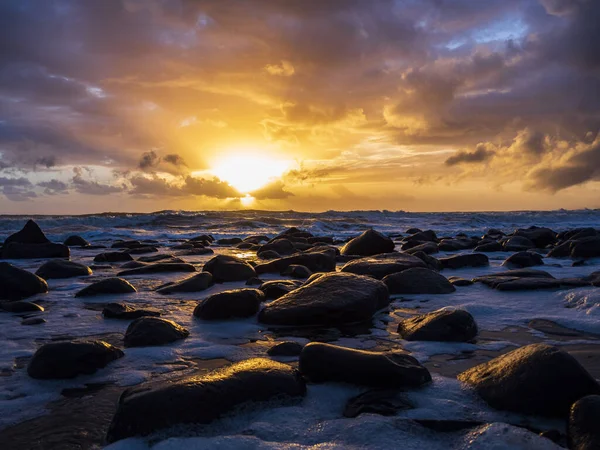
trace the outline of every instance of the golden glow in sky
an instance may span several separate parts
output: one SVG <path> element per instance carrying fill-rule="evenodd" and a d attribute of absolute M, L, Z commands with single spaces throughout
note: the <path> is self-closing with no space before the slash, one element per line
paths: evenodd
<path fill-rule="evenodd" d="M 247 153 L 241 152 L 225 156 L 215 162 L 210 172 L 216 176 L 221 180 L 227 182 L 242 193 L 246 194 L 261 188 L 280 177 L 290 166 L 289 161 L 279 160 L 270 156 L 257 154 L 246 151 Z"/>

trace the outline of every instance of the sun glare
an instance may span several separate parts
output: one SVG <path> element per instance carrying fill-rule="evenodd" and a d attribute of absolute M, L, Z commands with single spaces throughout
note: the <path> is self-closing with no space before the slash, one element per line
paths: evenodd
<path fill-rule="evenodd" d="M 247 194 L 263 187 L 278 178 L 290 167 L 288 162 L 261 155 L 249 154 L 246 155 L 236 154 L 234 155 L 229 155 L 217 161 L 210 171 L 220 179 L 227 182 L 242 193 Z"/>

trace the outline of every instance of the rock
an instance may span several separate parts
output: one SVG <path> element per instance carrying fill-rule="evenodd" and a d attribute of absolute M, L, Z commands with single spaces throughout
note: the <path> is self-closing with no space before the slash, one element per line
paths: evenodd
<path fill-rule="evenodd" d="M 434 242 L 425 242 L 427 243 L 420 244 L 415 246 L 409 245 L 406 251 L 403 244 L 402 250 L 404 250 L 409 254 L 414 254 L 418 252 L 422 252 L 426 254 L 432 254 L 436 253 L 440 250 L 444 250 L 442 247 L 438 248 L 438 244 Z M 406 244 L 409 244 L 414 241 L 410 241 Z"/>
<path fill-rule="evenodd" d="M 302 285 L 302 282 L 293 280 L 273 280 L 262 283 L 258 288 L 264 293 L 267 300 L 273 299 L 277 299 L 290 292 L 298 288 Z"/>
<path fill-rule="evenodd" d="M 466 279 L 456 276 L 452 276 L 448 278 L 448 280 L 453 286 L 457 286 L 461 287 L 468 286 L 473 284 L 475 283 L 471 280 Z"/>
<path fill-rule="evenodd" d="M 434 341 L 457 342 L 468 342 L 474 339 L 478 332 L 478 329 L 474 319 L 467 311 L 459 309 L 442 309 L 428 313 L 415 316 L 401 321 L 398 327 L 398 332 L 403 339 L 411 341 Z"/>
<path fill-rule="evenodd" d="M 104 252 L 106 253 L 101 253 L 95 256 L 94 262 L 106 262 L 110 263 L 131 261 L 133 260 L 132 256 L 128 253 L 124 252 Z"/>
<path fill-rule="evenodd" d="M 268 260 L 269 259 L 276 259 L 281 258 L 280 254 L 273 250 L 266 250 L 257 255 L 259 258 Z"/>
<path fill-rule="evenodd" d="M 442 239 L 437 247 L 441 251 L 457 251 L 462 250 L 471 249 L 477 246 L 478 240 L 474 239 L 466 238 L 461 238 L 455 239 Z"/>
<path fill-rule="evenodd" d="M 526 290 L 549 289 L 559 288 L 561 285 L 561 280 L 542 278 L 520 278 L 522 279 L 508 280 L 499 283 L 494 286 L 495 289 L 502 291 L 519 291 Z"/>
<path fill-rule="evenodd" d="M 405 270 L 401 272 L 388 275 L 382 280 L 388 288 L 390 294 L 449 294 L 456 290 L 452 284 L 442 275 L 432 270 L 425 268 L 418 267 Z"/>
<path fill-rule="evenodd" d="M 279 255 L 289 255 L 294 253 L 297 251 L 294 243 L 287 239 L 281 238 L 267 243 L 263 245 L 258 249 L 257 254 L 262 257 L 262 254 L 266 252 L 275 252 Z"/>
<path fill-rule="evenodd" d="M 394 242 L 388 237 L 374 230 L 371 229 L 364 232 L 359 236 L 354 238 L 344 245 L 340 251 L 342 255 L 351 255 L 370 256 L 378 254 L 393 252 L 395 246 Z"/>
<path fill-rule="evenodd" d="M 522 236 L 513 236 L 505 240 L 503 244 L 504 251 L 514 251 L 516 252 L 523 251 L 535 248 L 535 244 L 527 238 Z"/>
<path fill-rule="evenodd" d="M 528 239 L 538 248 L 544 248 L 550 245 L 555 243 L 557 239 L 557 233 L 552 230 L 548 228 L 534 226 L 528 229 L 519 229 L 514 232 L 514 236 L 520 236 L 524 237 Z"/>
<path fill-rule="evenodd" d="M 185 261 L 179 258 L 178 258 L 171 254 L 157 254 L 159 255 L 146 256 L 138 257 L 138 261 L 146 263 L 151 263 L 160 261 L 174 263 L 185 263 Z"/>
<path fill-rule="evenodd" d="M 572 356 L 556 347 L 543 344 L 532 344 L 517 349 L 467 370 L 458 375 L 458 379 L 469 385 L 489 404 L 494 408 L 528 414 L 566 417 L 573 403 L 585 396 L 600 393 L 600 387 L 594 378 Z"/>
<path fill-rule="evenodd" d="M 195 272 L 196 268 L 192 264 L 186 263 L 161 263 L 159 262 L 132 269 L 125 270 L 117 273 L 118 276 L 125 276 L 138 275 L 158 273 L 177 272 Z"/>
<path fill-rule="evenodd" d="M 291 264 L 280 274 L 286 276 L 291 276 L 292 278 L 296 278 L 305 279 L 311 276 L 312 272 L 306 266 Z"/>
<path fill-rule="evenodd" d="M 414 406 L 399 389 L 374 389 L 363 393 L 357 396 L 350 398 L 346 404 L 343 413 L 344 417 L 350 418 L 354 418 L 364 413 L 378 414 L 385 416 L 392 416 L 401 410 L 413 409 Z"/>
<path fill-rule="evenodd" d="M 298 371 L 288 365 L 264 358 L 252 358 L 206 374 L 194 376 L 180 380 L 170 380 L 128 389 L 121 395 L 116 413 L 111 422 L 106 439 L 108 443 L 136 435 L 145 435 L 180 424 L 206 424 L 248 402 L 257 403 L 275 399 L 300 397 L 305 395 L 306 389 L 305 383 Z"/>
<path fill-rule="evenodd" d="M 290 341 L 286 341 L 284 342 L 280 342 L 270 348 L 266 353 L 270 356 L 299 356 L 304 346 L 298 342 Z"/>
<path fill-rule="evenodd" d="M 11 302 L 4 302 L 0 303 L 0 307 L 5 311 L 13 313 L 36 312 L 43 312 L 45 308 L 35 303 L 23 301 L 13 301 Z"/>
<path fill-rule="evenodd" d="M 439 259 L 441 264 L 444 269 L 457 269 L 465 267 L 478 267 L 485 266 L 489 265 L 489 260 L 487 256 L 483 254 L 475 253 L 469 253 L 465 254 L 461 254 Z"/>
<path fill-rule="evenodd" d="M 225 291 L 214 294 L 201 301 L 194 310 L 194 316 L 206 320 L 221 320 L 233 318 L 241 318 L 253 316 L 257 313 L 261 302 L 265 300 L 265 295 L 261 290 L 248 288 L 238 289 Z"/>
<path fill-rule="evenodd" d="M 76 235 L 71 235 L 73 236 L 69 236 L 64 242 L 64 245 L 71 247 L 86 247 L 90 245 L 88 241 L 81 237 Z"/>
<path fill-rule="evenodd" d="M 404 239 L 406 241 L 421 241 L 425 242 L 428 241 L 433 242 L 437 242 L 438 240 L 436 233 L 432 230 L 425 230 L 427 231 L 422 231 L 412 234 Z"/>
<path fill-rule="evenodd" d="M 209 272 L 212 274 L 214 283 L 220 283 L 234 281 L 245 281 L 256 276 L 255 269 L 248 263 L 241 259 L 234 256 L 224 255 L 217 255 L 205 263 L 202 270 L 205 272 Z"/>
<path fill-rule="evenodd" d="M 37 223 L 30 219 L 19 232 L 13 234 L 6 238 L 4 242 L 4 247 L 11 243 L 34 244 L 45 244 L 50 242 L 37 224 Z"/>
<path fill-rule="evenodd" d="M 209 248 L 194 248 L 181 253 L 180 254 L 184 256 L 194 256 L 210 254 L 214 254 L 213 250 Z"/>
<path fill-rule="evenodd" d="M 370 257 L 357 259 L 347 262 L 341 269 L 342 272 L 353 273 L 359 275 L 366 275 L 377 279 L 381 279 L 390 274 L 400 272 L 404 270 L 416 267 L 425 267 L 425 264 L 419 257 L 403 253 L 388 253 Z"/>
<path fill-rule="evenodd" d="M 111 294 L 125 294 L 138 292 L 137 291 L 134 286 L 127 281 L 123 279 L 115 277 L 111 277 L 91 284 L 75 294 L 75 297 L 81 297 Z"/>
<path fill-rule="evenodd" d="M 409 235 L 414 235 L 414 234 L 422 232 L 422 230 L 418 228 L 413 227 L 406 230 L 405 233 Z"/>
<path fill-rule="evenodd" d="M 94 374 L 98 369 L 103 368 L 109 363 L 124 356 L 123 351 L 103 341 L 85 341 L 61 342 L 45 344 L 37 350 L 28 364 L 27 371 L 29 376 L 36 379 L 58 379 L 73 378 L 82 374 Z"/>
<path fill-rule="evenodd" d="M 280 273 L 284 271 L 291 265 L 300 265 L 304 266 L 314 273 L 319 272 L 329 272 L 335 270 L 336 265 L 335 252 L 327 250 L 319 252 L 310 252 L 298 253 L 290 256 L 277 259 L 255 266 L 256 274 L 271 273 Z"/>
<path fill-rule="evenodd" d="M 70 248 L 62 244 L 53 243 L 35 244 L 12 242 L 3 246 L 1 252 L 2 259 L 15 259 L 60 258 L 70 258 Z"/>
<path fill-rule="evenodd" d="M 212 273 L 207 272 L 200 272 L 200 273 L 174 283 L 170 283 L 163 285 L 156 289 L 157 292 L 164 295 L 169 294 L 183 292 L 199 292 L 207 289 L 213 285 Z"/>
<path fill-rule="evenodd" d="M 483 252 L 483 253 L 488 252 L 499 252 L 504 250 L 503 245 L 498 242 L 489 242 L 491 243 L 487 243 L 479 245 L 475 247 L 474 252 L 480 253 Z"/>
<path fill-rule="evenodd" d="M 21 321 L 21 325 L 29 326 L 30 325 L 36 325 L 46 323 L 46 319 L 39 317 L 31 317 L 33 318 L 28 318 L 24 319 Z"/>
<path fill-rule="evenodd" d="M 157 317 L 140 317 L 129 324 L 124 337 L 124 341 L 125 347 L 160 346 L 189 337 L 189 331 L 175 322 Z"/>
<path fill-rule="evenodd" d="M 600 449 L 600 396 L 596 395 L 590 395 L 582 398 L 575 402 L 571 407 L 568 425 L 568 437 L 569 449 L 576 450 L 595 450 Z"/>
<path fill-rule="evenodd" d="M 501 265 L 514 268 L 524 268 L 539 265 L 544 265 L 542 256 L 536 253 L 528 251 L 523 251 L 514 254 L 510 256 Z"/>
<path fill-rule="evenodd" d="M 147 265 L 148 264 L 143 262 L 137 261 L 128 261 L 120 266 L 121 269 L 131 269 L 136 268 L 143 267 Z"/>
<path fill-rule="evenodd" d="M 257 277 L 253 277 L 253 278 L 248 279 L 245 284 L 247 286 L 259 286 L 263 284 L 264 282 L 264 281 Z"/>
<path fill-rule="evenodd" d="M 571 251 L 570 256 L 574 258 L 587 258 L 596 257 L 600 256 L 600 237 L 588 237 L 573 242 L 571 245 Z"/>
<path fill-rule="evenodd" d="M 442 269 L 442 266 L 438 259 L 429 255 L 428 255 L 423 252 L 419 251 L 420 252 L 416 252 L 412 255 L 420 259 L 424 262 L 426 267 L 432 270 L 439 271 Z"/>
<path fill-rule="evenodd" d="M 568 241 L 561 243 L 549 251 L 549 253 L 545 256 L 550 257 L 554 257 L 558 258 L 562 257 L 566 257 L 570 256 L 571 250 L 571 246 L 574 242 L 575 241 L 568 240 Z"/>
<path fill-rule="evenodd" d="M 238 237 L 235 237 L 231 238 L 226 238 L 218 239 L 216 242 L 217 245 L 228 246 L 238 244 L 242 242 L 242 239 Z"/>
<path fill-rule="evenodd" d="M 61 279 L 82 276 L 87 276 L 92 274 L 92 270 L 88 266 L 67 260 L 53 260 L 45 263 L 36 271 L 36 275 L 46 280 L 51 279 Z"/>
<path fill-rule="evenodd" d="M 389 296 L 387 288 L 383 283 L 368 277 L 345 273 L 329 273 L 311 277 L 303 286 L 267 304 L 259 314 L 258 318 L 260 322 L 275 325 L 321 325 L 325 326 L 363 321 L 371 318 L 373 314 L 389 304 Z"/>
<path fill-rule="evenodd" d="M 299 369 L 302 374 L 311 381 L 316 383 L 331 381 L 386 388 L 399 388 L 418 387 L 431 381 L 431 376 L 428 370 L 424 367 L 413 357 L 406 354 L 395 352 L 374 352 L 342 347 L 329 344 L 313 342 L 306 345 L 301 352 L 299 360 Z"/>
<path fill-rule="evenodd" d="M 40 293 L 44 293 L 48 292 L 48 286 L 45 280 L 30 272 L 12 265 L 6 262 L 0 262 L 0 300 L 20 300 Z"/>
<path fill-rule="evenodd" d="M 131 320 L 147 316 L 156 317 L 161 315 L 160 311 L 152 309 L 137 309 L 129 305 L 122 303 L 108 303 L 103 309 L 102 313 L 105 318 L 127 320 Z"/>
<path fill-rule="evenodd" d="M 130 249 L 144 246 L 145 244 L 137 240 L 131 240 L 125 241 L 119 240 L 111 245 L 111 248 Z"/>

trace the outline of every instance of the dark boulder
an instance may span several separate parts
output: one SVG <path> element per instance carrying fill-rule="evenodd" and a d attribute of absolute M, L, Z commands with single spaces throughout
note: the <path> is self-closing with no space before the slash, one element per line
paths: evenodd
<path fill-rule="evenodd" d="M 192 264 L 186 263 L 178 263 L 158 262 L 160 263 L 155 263 L 136 268 L 125 270 L 116 274 L 119 276 L 125 276 L 149 274 L 160 273 L 183 272 L 195 272 L 196 268 Z"/>
<path fill-rule="evenodd" d="M 87 276 L 92 274 L 92 270 L 88 266 L 67 260 L 53 260 L 45 263 L 36 271 L 36 275 L 46 280 L 51 279 L 61 279 L 82 276 Z"/>
<path fill-rule="evenodd" d="M 129 253 L 123 252 L 104 252 L 106 253 L 101 253 L 95 256 L 94 262 L 103 262 L 108 263 L 121 262 L 132 261 L 133 257 Z"/>
<path fill-rule="evenodd" d="M 280 254 L 273 250 L 266 250 L 256 255 L 261 259 L 267 259 L 265 260 L 274 259 L 282 258 Z"/>
<path fill-rule="evenodd" d="M 484 253 L 489 252 L 499 252 L 504 250 L 503 245 L 498 242 L 493 241 L 495 242 L 484 243 L 479 245 L 474 248 L 474 252 Z"/>
<path fill-rule="evenodd" d="M 101 295 L 112 294 L 125 294 L 138 292 L 137 291 L 134 286 L 127 281 L 123 279 L 115 277 L 110 277 L 91 284 L 87 286 L 75 294 L 75 297 L 81 297 Z"/>
<path fill-rule="evenodd" d="M 249 263 L 235 256 L 223 255 L 217 255 L 205 263 L 202 270 L 204 272 L 209 272 L 212 274 L 214 283 L 219 283 L 235 281 L 245 281 L 256 276 L 256 271 Z"/>
<path fill-rule="evenodd" d="M 450 276 L 452 277 L 448 277 L 448 281 L 454 286 L 464 287 L 465 286 L 469 286 L 475 283 L 471 280 L 466 279 L 456 276 Z"/>
<path fill-rule="evenodd" d="M 559 348 L 543 344 L 531 344 L 512 351 L 459 374 L 458 379 L 472 387 L 490 406 L 499 409 L 529 414 L 566 417 L 573 403 L 585 396 L 600 393 L 600 387 L 594 378 L 569 354 Z"/>
<path fill-rule="evenodd" d="M 414 405 L 407 399 L 405 394 L 401 390 L 395 389 L 373 389 L 356 396 L 349 399 L 345 406 L 343 413 L 344 417 L 350 418 L 354 418 L 364 413 L 377 414 L 385 416 L 391 416 L 396 415 L 398 411 L 402 410 L 413 409 Z"/>
<path fill-rule="evenodd" d="M 103 309 L 102 313 L 105 318 L 127 320 L 131 320 L 147 316 L 156 317 L 161 315 L 160 311 L 152 309 L 137 309 L 129 305 L 122 303 L 108 303 Z"/>
<path fill-rule="evenodd" d="M 216 242 L 217 245 L 228 246 L 234 245 L 238 244 L 242 242 L 242 239 L 238 237 L 233 237 L 231 238 L 226 238 L 218 239 Z"/>
<path fill-rule="evenodd" d="M 27 371 L 29 376 L 36 379 L 58 379 L 73 378 L 81 374 L 91 374 L 104 367 L 109 363 L 124 356 L 123 351 L 103 341 L 74 341 L 72 342 L 62 342 L 45 344 L 37 350 L 28 364 Z"/>
<path fill-rule="evenodd" d="M 177 282 L 165 284 L 156 289 L 157 292 L 164 295 L 169 294 L 183 292 L 199 292 L 207 289 L 213 285 L 212 275 L 208 272 L 201 272 L 197 274 Z"/>
<path fill-rule="evenodd" d="M 35 303 L 24 301 L 11 301 L 9 302 L 4 302 L 0 303 L 0 309 L 3 309 L 5 311 L 14 313 L 35 312 L 43 312 L 45 308 Z"/>
<path fill-rule="evenodd" d="M 572 405 L 569 418 L 568 427 L 568 433 L 569 449 L 574 450 L 596 450 L 600 449 L 600 396 L 596 395 L 590 395 L 580 399 Z"/>
<path fill-rule="evenodd" d="M 517 252 L 519 251 L 523 251 L 535 248 L 535 244 L 527 238 L 522 236 L 511 236 L 503 242 L 503 247 L 505 251 L 513 251 Z"/>
<path fill-rule="evenodd" d="M 557 258 L 570 256 L 571 252 L 571 246 L 575 241 L 568 240 L 568 241 L 563 242 L 553 248 L 548 252 L 547 257 L 555 257 Z"/>
<path fill-rule="evenodd" d="M 88 241 L 81 237 L 76 235 L 71 235 L 73 236 L 69 236 L 64 242 L 64 245 L 71 247 L 86 247 L 90 245 Z"/>
<path fill-rule="evenodd" d="M 314 272 L 327 272 L 334 271 L 336 266 L 336 256 L 334 251 L 328 249 L 323 251 L 315 252 L 307 252 L 299 253 L 289 256 L 273 260 L 256 266 L 255 269 L 257 274 L 270 273 L 280 273 L 284 271 L 291 265 L 302 265 Z"/>
<path fill-rule="evenodd" d="M 289 255 L 295 253 L 297 250 L 293 242 L 285 238 L 281 238 L 267 243 L 261 246 L 257 251 L 257 255 L 261 256 L 264 252 L 275 252 L 279 255 Z"/>
<path fill-rule="evenodd" d="M 359 275 L 366 275 L 377 279 L 381 279 L 390 274 L 416 267 L 425 267 L 426 265 L 421 259 L 415 256 L 404 253 L 395 253 L 390 253 L 352 260 L 345 264 L 341 269 L 342 272 L 353 273 Z"/>
<path fill-rule="evenodd" d="M 477 253 L 467 253 L 465 254 L 461 254 L 439 259 L 441 264 L 444 269 L 457 269 L 465 267 L 474 267 L 489 266 L 489 260 L 487 256 L 483 254 Z"/>
<path fill-rule="evenodd" d="M 425 254 L 424 252 L 418 251 L 412 255 L 420 259 L 424 262 L 426 267 L 432 270 L 439 271 L 442 269 L 442 266 L 438 259 L 432 256 Z"/>
<path fill-rule="evenodd" d="M 329 344 L 312 342 L 306 345 L 301 352 L 299 360 L 299 370 L 309 380 L 316 383 L 332 381 L 384 388 L 399 388 L 418 387 L 431 381 L 431 376 L 428 370 L 424 367 L 413 357 L 403 353 L 395 352 L 374 352 L 342 347 Z"/>
<path fill-rule="evenodd" d="M 412 234 L 404 239 L 404 241 L 424 241 L 437 242 L 438 240 L 436 233 L 432 230 L 425 230 L 427 231 L 422 231 Z"/>
<path fill-rule="evenodd" d="M 119 240 L 111 245 L 111 248 L 128 249 L 132 249 L 138 247 L 142 247 L 146 245 L 137 240 L 129 240 L 125 241 Z"/>
<path fill-rule="evenodd" d="M 13 234 L 6 238 L 4 242 L 4 246 L 6 246 L 10 243 L 35 244 L 45 244 L 50 242 L 45 235 L 37 223 L 30 219 L 24 226 L 20 231 Z"/>
<path fill-rule="evenodd" d="M 124 343 L 126 347 L 160 346 L 189 337 L 189 331 L 175 322 L 157 317 L 140 317 L 129 324 L 124 337 Z"/>
<path fill-rule="evenodd" d="M 280 342 L 276 344 L 267 350 L 267 354 L 270 356 L 299 356 L 304 346 L 298 342 L 290 341 L 286 341 L 284 342 Z"/>
<path fill-rule="evenodd" d="M 410 245 L 405 250 L 405 245 L 402 246 L 402 250 L 409 254 L 414 254 L 418 252 L 422 252 L 426 254 L 432 254 L 436 253 L 441 250 L 443 251 L 444 249 L 440 247 L 438 249 L 438 245 L 434 242 L 428 242 L 414 246 Z M 410 241 L 406 244 L 409 244 L 414 241 Z"/>
<path fill-rule="evenodd" d="M 398 327 L 398 332 L 403 339 L 411 341 L 435 341 L 458 342 L 468 342 L 474 339 L 477 334 L 478 329 L 474 319 L 467 311 L 458 309 L 442 309 L 429 313 L 415 316 L 401 321 Z"/>
<path fill-rule="evenodd" d="M 571 245 L 571 251 L 570 256 L 574 258 L 587 258 L 596 257 L 600 256 L 600 237 L 589 237 L 574 241 Z"/>
<path fill-rule="evenodd" d="M 538 248 L 546 248 L 547 246 L 555 243 L 557 239 L 557 233 L 549 228 L 539 227 L 534 227 L 527 229 L 519 229 L 514 232 L 514 236 L 520 236 L 524 237 L 528 239 Z"/>
<path fill-rule="evenodd" d="M 359 236 L 354 238 L 344 245 L 340 251 L 342 255 L 352 255 L 369 256 L 384 253 L 388 253 L 393 251 L 395 246 L 394 242 L 388 237 L 374 230 L 371 229 L 364 232 Z"/>
<path fill-rule="evenodd" d="M 264 358 L 254 358 L 239 362 L 204 375 L 197 375 L 176 381 L 170 380 L 132 388 L 125 391 L 120 398 L 116 413 L 111 422 L 106 439 L 108 443 L 136 435 L 147 435 L 161 429 L 169 428 L 179 424 L 207 424 L 232 411 L 243 404 L 250 402 L 255 404 L 275 399 L 302 397 L 306 392 L 305 382 L 296 369 L 284 364 Z"/>
<path fill-rule="evenodd" d="M 312 272 L 306 266 L 293 264 L 288 266 L 285 270 L 281 272 L 281 275 L 288 276 L 295 278 L 305 279 L 311 276 Z"/>
<path fill-rule="evenodd" d="M 39 317 L 29 317 L 31 318 L 26 318 L 21 321 L 21 325 L 25 325 L 27 326 L 32 325 L 36 325 L 46 323 L 46 319 Z"/>
<path fill-rule="evenodd" d="M 30 272 L 12 265 L 6 262 L 0 262 L 0 300 L 20 300 L 34 295 L 40 293 L 44 293 L 48 292 L 48 286 L 45 280 Z"/>
<path fill-rule="evenodd" d="M 330 273 L 312 277 L 302 286 L 266 305 L 258 317 L 260 322 L 276 325 L 331 325 L 358 322 L 370 319 L 374 313 L 383 308 L 389 304 L 389 294 L 386 286 L 382 282 L 368 277 L 344 273 Z"/>
<path fill-rule="evenodd" d="M 266 300 L 277 299 L 290 292 L 302 286 L 302 282 L 294 280 L 272 280 L 262 283 L 258 288 L 264 293 Z"/>
<path fill-rule="evenodd" d="M 221 320 L 233 318 L 241 318 L 253 316 L 257 313 L 261 302 L 265 300 L 265 295 L 261 290 L 248 288 L 238 289 L 225 291 L 214 294 L 199 302 L 193 313 L 196 317 L 206 320 Z"/>
<path fill-rule="evenodd" d="M 441 251 L 457 251 L 461 250 L 472 249 L 477 246 L 478 240 L 476 239 L 465 238 L 461 237 L 462 238 L 450 239 L 442 239 L 438 245 L 438 249 Z"/>
<path fill-rule="evenodd" d="M 70 258 L 70 250 L 66 245 L 54 243 L 35 244 L 12 242 L 4 245 L 1 250 L 1 256 L 5 259 L 14 259 L 59 258 Z"/>
<path fill-rule="evenodd" d="M 514 254 L 510 256 L 504 261 L 502 265 L 513 268 L 523 268 L 535 266 L 540 265 L 544 265 L 544 262 L 542 256 L 536 253 L 529 251 L 523 251 Z"/>
<path fill-rule="evenodd" d="M 442 275 L 430 269 L 418 267 L 405 270 L 404 271 L 388 275 L 382 280 L 388 288 L 390 294 L 449 294 L 456 290 L 452 284 Z"/>
<path fill-rule="evenodd" d="M 143 256 L 138 258 L 138 261 L 146 263 L 151 263 L 160 261 L 167 262 L 176 263 L 174 262 L 181 263 L 185 263 L 185 261 L 179 258 L 178 258 L 171 254 L 157 254 L 159 255 Z"/>

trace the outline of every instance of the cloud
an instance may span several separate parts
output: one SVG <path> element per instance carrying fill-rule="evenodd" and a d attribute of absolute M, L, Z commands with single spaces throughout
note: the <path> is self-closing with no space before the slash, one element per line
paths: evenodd
<path fill-rule="evenodd" d="M 44 193 L 47 195 L 52 195 L 63 194 L 68 193 L 69 185 L 66 183 L 56 179 L 53 179 L 48 181 L 37 183 L 37 186 L 44 188 Z"/>
<path fill-rule="evenodd" d="M 266 64 L 265 69 L 270 75 L 283 76 L 288 77 L 294 75 L 295 71 L 294 66 L 288 61 L 283 60 L 280 64 Z"/>
<path fill-rule="evenodd" d="M 8 200 L 18 202 L 30 200 L 33 198 L 37 197 L 37 194 L 31 190 L 32 184 L 28 179 L 23 177 L 15 178 L 9 178 L 0 176 L 0 189 L 2 193 Z"/>
<path fill-rule="evenodd" d="M 171 164 L 175 166 L 187 166 L 185 162 L 184 158 L 177 154 L 168 154 L 164 156 L 163 161 L 167 163 Z"/>
<path fill-rule="evenodd" d="M 475 151 L 471 152 L 465 151 L 460 151 L 445 160 L 445 164 L 449 166 L 453 166 L 458 164 L 467 163 L 476 163 L 483 162 L 491 158 L 495 155 L 495 151 L 486 149 L 485 144 L 479 144 Z"/>
<path fill-rule="evenodd" d="M 143 153 L 140 159 L 138 166 L 140 169 L 145 170 L 155 169 L 159 164 L 161 159 L 156 152 L 154 150 L 147 152 Z"/>
<path fill-rule="evenodd" d="M 87 172 L 91 176 L 91 170 L 87 168 L 75 167 L 73 170 L 74 175 L 71 181 L 73 188 L 79 193 L 87 195 L 105 195 L 123 192 L 124 190 L 123 186 L 117 186 L 108 184 L 104 184 L 94 180 L 85 179 L 83 175 Z"/>
<path fill-rule="evenodd" d="M 275 181 L 261 188 L 250 193 L 251 196 L 259 200 L 272 199 L 285 199 L 289 197 L 294 196 L 294 194 L 284 189 L 284 183 L 281 181 Z"/>
<path fill-rule="evenodd" d="M 132 195 L 143 196 L 165 197 L 174 196 L 179 197 L 193 195 L 211 197 L 219 199 L 236 198 L 241 196 L 240 192 L 225 182 L 221 181 L 217 178 L 211 180 L 189 176 L 185 177 L 183 181 L 177 180 L 170 181 L 155 174 L 149 175 L 139 175 L 132 176 L 129 180 L 133 188 L 129 191 Z"/>

